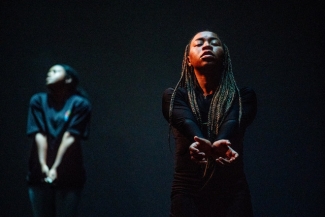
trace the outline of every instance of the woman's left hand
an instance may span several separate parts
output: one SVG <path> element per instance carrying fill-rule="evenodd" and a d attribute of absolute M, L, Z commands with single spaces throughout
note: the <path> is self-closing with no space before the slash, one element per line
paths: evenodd
<path fill-rule="evenodd" d="M 230 142 L 227 140 L 219 140 L 215 142 L 214 142 L 212 146 L 212 155 L 214 155 L 214 157 L 217 163 L 221 165 L 226 165 L 231 163 L 235 161 L 239 156 L 239 154 L 229 146 L 231 145 Z"/>
<path fill-rule="evenodd" d="M 48 178 L 52 180 L 52 182 L 57 179 L 57 172 L 55 168 L 51 168 L 48 173 Z"/>

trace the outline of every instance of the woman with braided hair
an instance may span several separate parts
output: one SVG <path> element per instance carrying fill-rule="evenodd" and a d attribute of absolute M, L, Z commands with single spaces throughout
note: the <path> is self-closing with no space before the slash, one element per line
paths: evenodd
<path fill-rule="evenodd" d="M 164 117 L 168 121 L 176 142 L 174 179 L 172 185 L 170 217 L 211 217 L 242 216 L 246 217 L 253 216 L 250 194 L 243 167 L 243 139 L 246 128 L 254 119 L 256 112 L 256 94 L 251 88 L 238 88 L 234 79 L 230 57 L 227 46 L 223 44 L 217 34 L 210 31 L 204 31 L 196 34 L 186 47 L 183 60 L 181 77 L 175 88 L 167 88 L 163 95 L 162 109 Z"/>

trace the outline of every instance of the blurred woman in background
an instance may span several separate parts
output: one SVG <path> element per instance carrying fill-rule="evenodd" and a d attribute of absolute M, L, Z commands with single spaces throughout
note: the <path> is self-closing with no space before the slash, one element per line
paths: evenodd
<path fill-rule="evenodd" d="M 33 141 L 29 163 L 29 170 L 27 178 L 29 186 L 29 196 L 31 201 L 34 217 L 77 216 L 78 205 L 81 197 L 81 192 L 86 179 L 82 155 L 81 140 L 88 139 L 91 111 L 91 105 L 82 91 L 78 89 L 79 79 L 78 73 L 70 66 L 63 64 L 58 64 L 51 67 L 47 73 L 46 84 L 48 91 L 47 93 L 38 93 L 32 96 L 29 107 L 27 129 L 27 134 Z"/>

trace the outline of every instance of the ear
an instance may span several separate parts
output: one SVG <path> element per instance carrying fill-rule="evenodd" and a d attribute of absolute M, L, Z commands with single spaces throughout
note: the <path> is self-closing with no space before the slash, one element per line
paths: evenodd
<path fill-rule="evenodd" d="M 65 83 L 67 84 L 72 83 L 72 78 L 70 77 L 66 78 L 65 79 Z"/>
<path fill-rule="evenodd" d="M 188 66 L 191 66 L 191 64 L 189 56 L 187 56 L 187 62 Z"/>

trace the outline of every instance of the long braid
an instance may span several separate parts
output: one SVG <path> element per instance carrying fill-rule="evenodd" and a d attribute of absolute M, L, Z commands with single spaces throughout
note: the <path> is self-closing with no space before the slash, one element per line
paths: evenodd
<path fill-rule="evenodd" d="M 182 68 L 181 77 L 176 86 L 171 97 L 170 103 L 169 114 L 169 123 L 171 123 L 173 107 L 173 105 L 176 94 L 177 89 L 181 87 L 187 89 L 191 109 L 200 126 L 202 126 L 202 121 L 197 102 L 195 92 L 194 77 L 194 73 L 192 68 L 188 66 L 187 59 L 187 58 L 189 51 L 189 45 L 187 45 L 185 49 L 185 50 L 182 63 Z"/>
<path fill-rule="evenodd" d="M 218 133 L 220 127 L 224 119 L 228 113 L 236 95 L 240 96 L 239 95 L 239 91 L 234 78 L 232 70 L 232 66 L 228 48 L 225 44 L 223 44 L 224 52 L 224 70 L 221 77 L 219 86 L 218 90 L 214 94 L 211 103 L 208 116 L 208 130 L 209 140 L 213 140 Z M 241 117 L 241 104 L 240 106 L 239 121 Z"/>

